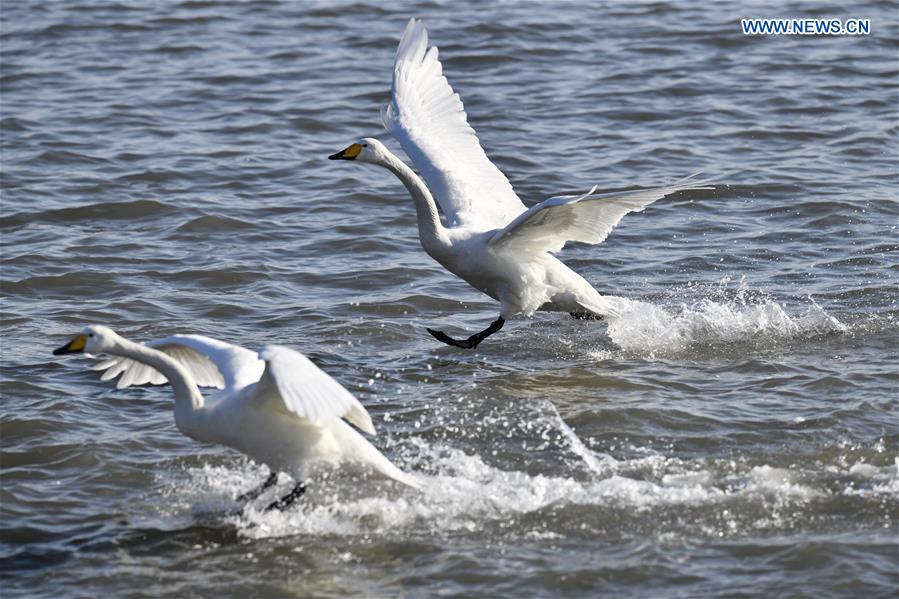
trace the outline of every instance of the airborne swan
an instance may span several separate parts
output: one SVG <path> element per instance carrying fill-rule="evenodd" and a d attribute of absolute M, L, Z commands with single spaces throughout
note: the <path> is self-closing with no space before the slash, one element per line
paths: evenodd
<path fill-rule="evenodd" d="M 601 295 L 592 285 L 552 255 L 570 241 L 600 244 L 626 213 L 639 211 L 654 201 L 679 191 L 710 188 L 688 177 L 666 186 L 604 196 L 594 195 L 595 188 L 582 195 L 553 197 L 526 209 L 503 173 L 488 159 L 466 117 L 462 103 L 443 74 L 436 47 L 428 47 L 428 33 L 421 22 L 411 18 L 403 34 L 395 58 L 391 103 L 383 113 L 384 125 L 408 155 L 420 174 L 416 173 L 375 138 L 364 138 L 328 158 L 335 160 L 348 160 L 379 165 L 394 173 L 410 192 L 416 208 L 420 241 L 425 251 L 445 268 L 500 303 L 500 316 L 484 330 L 463 339 L 455 339 L 441 331 L 427 330 L 440 341 L 460 348 L 475 348 L 485 338 L 501 329 L 507 319 L 518 316 L 531 317 L 537 310 L 570 312 L 573 316 L 614 317 L 621 299 Z M 438 214 L 438 203 L 446 222 Z"/>

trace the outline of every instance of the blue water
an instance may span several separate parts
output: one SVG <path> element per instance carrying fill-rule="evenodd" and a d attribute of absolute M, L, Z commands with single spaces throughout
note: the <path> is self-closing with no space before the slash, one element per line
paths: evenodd
<path fill-rule="evenodd" d="M 741 8 L 657 2 L 587 6 L 564 4 L 218 2 L 86 2 L 4 3 L 0 16 L 0 130 L 2 134 L 2 312 L 0 552 L 4 596 L 216 595 L 225 596 L 714 596 L 893 596 L 898 592 L 899 409 L 899 202 L 899 18 L 891 2 L 841 7 L 758 3 Z M 716 179 L 716 190 L 681 193 L 626 218 L 602 246 L 570 245 L 559 256 L 603 292 L 633 299 L 631 313 L 609 325 L 547 314 L 509 323 L 472 353 L 437 344 L 424 327 L 473 332 L 496 318 L 498 305 L 440 268 L 419 247 L 413 207 L 403 187 L 388 172 L 325 159 L 362 136 L 382 135 L 378 109 L 388 101 L 393 53 L 409 16 L 422 17 L 485 148 L 527 204 L 597 184 L 600 192 L 661 184 L 699 170 Z M 303 505 L 286 513 L 235 512 L 234 496 L 264 479 L 266 469 L 223 447 L 199 445 L 176 431 L 167 387 L 116 389 L 80 360 L 50 354 L 86 323 L 103 323 L 138 341 L 191 331 L 256 348 L 273 342 L 297 347 L 359 396 L 381 432 L 373 442 L 398 464 L 427 480 L 423 495 L 386 482 L 339 475 L 312 485 Z M 743 37 L 740 17 L 871 18 L 873 34 L 859 37 Z"/>

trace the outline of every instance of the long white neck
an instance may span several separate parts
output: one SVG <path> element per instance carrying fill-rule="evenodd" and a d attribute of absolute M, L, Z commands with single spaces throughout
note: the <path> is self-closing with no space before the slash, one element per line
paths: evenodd
<path fill-rule="evenodd" d="M 191 419 L 204 407 L 204 399 L 197 385 L 189 371 L 178 362 L 165 353 L 120 337 L 116 348 L 108 353 L 132 359 L 155 369 L 165 376 L 172 387 L 175 398 L 175 419 L 179 429 L 185 432 L 190 427 Z"/>
<path fill-rule="evenodd" d="M 400 179 L 411 195 L 415 205 L 418 223 L 420 241 L 425 250 L 431 255 L 450 245 L 448 236 L 445 228 L 442 224 L 433 196 L 419 176 L 400 159 L 385 149 L 385 160 L 379 163 L 393 173 Z"/>

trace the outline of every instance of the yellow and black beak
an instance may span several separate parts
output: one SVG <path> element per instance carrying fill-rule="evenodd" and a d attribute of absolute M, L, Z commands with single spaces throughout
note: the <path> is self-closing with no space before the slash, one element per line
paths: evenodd
<path fill-rule="evenodd" d="M 355 160 L 362 150 L 362 146 L 358 143 L 354 143 L 340 152 L 333 154 L 328 157 L 331 160 Z"/>
<path fill-rule="evenodd" d="M 87 341 L 87 335 L 78 335 L 67 344 L 53 351 L 53 355 L 60 355 L 74 353 L 82 353 Z"/>

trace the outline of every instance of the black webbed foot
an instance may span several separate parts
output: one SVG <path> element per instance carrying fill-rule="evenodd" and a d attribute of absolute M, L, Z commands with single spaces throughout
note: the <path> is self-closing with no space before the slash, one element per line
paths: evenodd
<path fill-rule="evenodd" d="M 252 489 L 237 497 L 236 500 L 242 502 L 253 500 L 260 496 L 263 492 L 277 483 L 278 476 L 276 472 L 271 472 L 268 478 L 258 487 Z"/>
<path fill-rule="evenodd" d="M 471 349 L 476 348 L 485 338 L 500 330 L 506 321 L 500 316 L 488 327 L 484 330 L 474 334 L 463 340 L 454 339 L 443 332 L 428 328 L 427 331 L 439 341 L 452 346 L 467 349 Z"/>
<path fill-rule="evenodd" d="M 266 507 L 264 511 L 270 511 L 275 509 L 282 511 L 291 505 L 301 496 L 305 493 L 306 489 L 305 484 L 301 482 L 296 484 L 292 491 L 283 497 L 273 502 Z"/>
<path fill-rule="evenodd" d="M 479 340 L 473 341 L 472 337 L 464 340 L 458 340 L 451 337 L 441 331 L 438 331 L 427 327 L 427 331 L 436 339 L 448 345 L 465 349 L 473 349 L 479 344 Z"/>
<path fill-rule="evenodd" d="M 596 321 L 603 320 L 603 316 L 589 312 L 569 312 L 571 318 L 578 320 L 585 320 Z"/>

